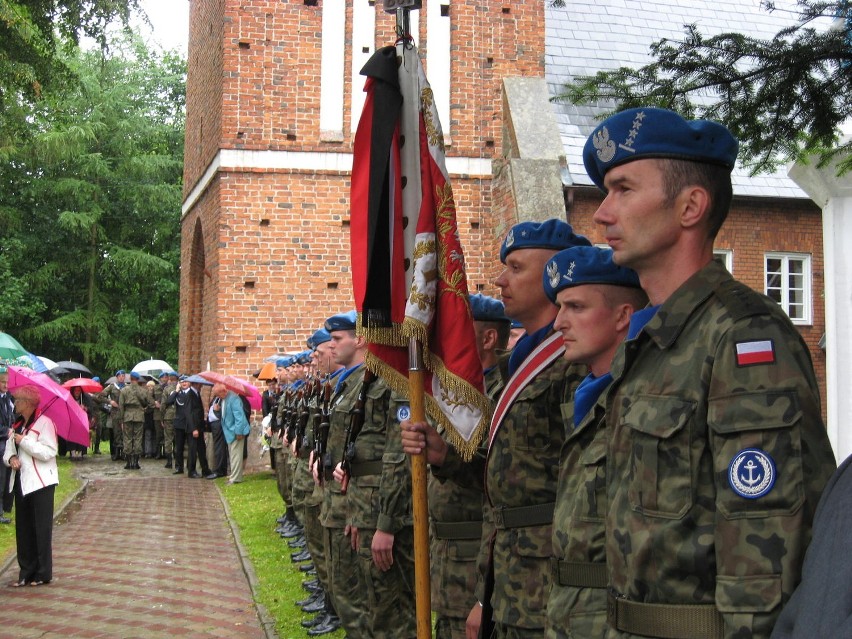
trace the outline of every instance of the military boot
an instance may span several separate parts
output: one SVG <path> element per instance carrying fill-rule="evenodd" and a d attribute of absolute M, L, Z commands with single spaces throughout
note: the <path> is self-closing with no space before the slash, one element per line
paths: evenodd
<path fill-rule="evenodd" d="M 126 461 L 124 468 L 125 469 L 133 469 L 132 455 L 125 455 Z"/>
<path fill-rule="evenodd" d="M 167 456 L 166 454 L 166 462 L 164 466 L 164 467 L 169 469 L 173 467 L 172 459 L 172 455 L 168 454 Z"/>
<path fill-rule="evenodd" d="M 141 467 L 139 463 L 140 456 L 138 455 L 134 455 L 133 458 L 133 469 L 140 470 L 141 470 Z"/>

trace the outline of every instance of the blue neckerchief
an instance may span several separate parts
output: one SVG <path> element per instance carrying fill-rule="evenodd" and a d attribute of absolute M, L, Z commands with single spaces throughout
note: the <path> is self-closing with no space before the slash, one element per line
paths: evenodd
<path fill-rule="evenodd" d="M 329 374 L 329 380 L 334 379 L 340 375 L 340 374 L 346 369 L 340 368 Z"/>
<path fill-rule="evenodd" d="M 361 366 L 364 364 L 360 363 L 352 367 L 344 370 L 339 377 L 335 386 L 335 393 L 338 392 L 341 386 L 345 380 Z"/>
<path fill-rule="evenodd" d="M 293 382 L 291 387 L 293 391 L 297 391 L 298 390 L 305 384 L 305 380 L 303 379 L 298 379 Z"/>
<path fill-rule="evenodd" d="M 627 340 L 634 339 L 641 331 L 644 327 L 656 313 L 660 307 L 660 305 L 647 307 L 632 314 L 628 331 Z"/>
<path fill-rule="evenodd" d="M 596 377 L 590 373 L 581 382 L 576 389 L 574 395 L 574 427 L 576 428 L 589 411 L 594 405 L 601 394 L 613 379 L 611 374 L 608 372 L 600 377 Z"/>
<path fill-rule="evenodd" d="M 552 330 L 553 322 L 551 322 L 542 328 L 532 333 L 527 333 L 519 339 L 512 351 L 509 360 L 508 374 L 510 378 L 517 369 L 525 360 L 548 336 Z"/>

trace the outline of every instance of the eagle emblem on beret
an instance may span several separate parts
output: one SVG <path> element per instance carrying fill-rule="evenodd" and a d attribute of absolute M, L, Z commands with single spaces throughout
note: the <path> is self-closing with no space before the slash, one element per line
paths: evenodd
<path fill-rule="evenodd" d="M 592 140 L 594 146 L 597 150 L 597 155 L 600 161 L 606 163 L 612 160 L 616 153 L 616 144 L 610 139 L 608 129 L 604 126 L 600 131 L 593 133 Z"/>
<path fill-rule="evenodd" d="M 558 267 L 556 263 L 552 261 L 547 265 L 546 269 L 549 283 L 552 288 L 556 288 L 560 281 L 560 275 Z"/>
<path fill-rule="evenodd" d="M 505 246 L 507 247 L 511 247 L 514 243 L 514 229 L 510 229 L 510 230 L 505 240 Z"/>

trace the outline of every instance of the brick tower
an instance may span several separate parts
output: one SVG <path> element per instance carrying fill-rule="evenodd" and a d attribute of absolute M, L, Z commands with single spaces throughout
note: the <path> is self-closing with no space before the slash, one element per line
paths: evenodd
<path fill-rule="evenodd" d="M 349 260 L 349 194 L 354 132 L 364 99 L 361 67 L 378 47 L 394 44 L 395 18 L 369 0 L 191 0 L 184 186 L 182 221 L 180 368 L 192 372 L 210 368 L 246 377 L 268 356 L 305 348 L 305 340 L 329 314 L 353 308 Z M 424 0 L 424 9 L 411 13 L 411 27 L 437 101 L 447 146 L 447 163 L 456 200 L 459 230 L 466 253 L 470 290 L 493 293 L 496 247 L 506 226 L 515 219 L 510 188 L 496 186 L 512 152 L 507 148 L 503 78 L 544 78 L 544 3 L 539 0 L 519 2 Z"/>

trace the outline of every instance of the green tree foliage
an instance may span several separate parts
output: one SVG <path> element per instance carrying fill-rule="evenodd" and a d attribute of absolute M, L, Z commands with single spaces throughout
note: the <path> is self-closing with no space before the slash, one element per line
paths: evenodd
<path fill-rule="evenodd" d="M 724 122 L 741 141 L 740 159 L 756 173 L 773 169 L 783 160 L 803 160 L 816 153 L 822 166 L 838 155 L 843 156 L 839 167 L 842 172 L 852 169 L 852 141 L 840 142 L 838 126 L 852 115 L 852 5 L 849 0 L 818 2 L 798 0 L 799 20 L 767 40 L 736 33 L 727 33 L 705 38 L 694 25 L 686 25 L 684 39 L 680 41 L 661 40 L 650 46 L 654 62 L 639 68 L 626 67 L 576 78 L 557 99 L 579 104 L 588 103 L 616 104 L 616 110 L 639 106 L 650 105 L 673 109 L 689 117 L 704 117 Z M 824 28 L 827 17 L 835 20 L 832 28 Z M 764 1 L 764 9 L 775 10 L 774 3 Z"/>
<path fill-rule="evenodd" d="M 9 287 L 0 300 L 13 302 L 0 316 L 3 326 L 33 351 L 55 359 L 77 359 L 101 371 L 130 366 L 151 355 L 177 361 L 180 250 L 179 221 L 181 206 L 186 62 L 175 54 L 150 52 L 134 34 L 122 34 L 111 46 L 99 50 L 77 51 L 62 61 L 79 81 L 45 92 L 27 117 L 31 131 L 30 142 L 19 147 L 0 168 L 0 218 L 12 240 L 0 247 L 0 274 Z"/>
<path fill-rule="evenodd" d="M 138 0 L 0 0 L 0 159 L 9 145 L 26 133 L 26 128 L 21 126 L 19 103 L 35 101 L 45 89 L 71 79 L 62 53 L 76 46 L 80 36 L 86 36 L 105 46 L 108 26 L 117 21 L 126 26 L 133 11 L 139 8 Z"/>

